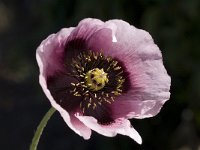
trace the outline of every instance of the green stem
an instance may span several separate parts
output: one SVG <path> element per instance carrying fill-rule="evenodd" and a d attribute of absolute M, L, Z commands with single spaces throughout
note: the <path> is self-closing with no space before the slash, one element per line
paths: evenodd
<path fill-rule="evenodd" d="M 47 124 L 48 120 L 49 120 L 56 110 L 52 107 L 52 108 L 49 109 L 49 110 L 45 115 L 38 126 L 36 131 L 32 140 L 32 142 L 30 146 L 30 150 L 37 150 L 37 147 L 41 136 L 44 129 Z"/>

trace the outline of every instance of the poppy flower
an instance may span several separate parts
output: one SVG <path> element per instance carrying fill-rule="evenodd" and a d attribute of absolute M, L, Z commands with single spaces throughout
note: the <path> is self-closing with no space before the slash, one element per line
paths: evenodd
<path fill-rule="evenodd" d="M 112 137 L 118 134 L 126 135 L 130 137 L 140 144 L 143 142 L 138 132 L 131 126 L 129 119 L 134 118 L 140 119 L 154 116 L 158 113 L 165 102 L 169 99 L 170 95 L 169 89 L 171 80 L 167 73 L 163 64 L 161 52 L 148 32 L 137 28 L 121 20 L 110 20 L 103 23 L 101 20 L 88 18 L 81 21 L 77 27 L 65 28 L 56 33 L 49 36 L 41 43 L 36 52 L 36 56 L 40 71 L 39 80 L 43 90 L 53 107 L 59 111 L 64 120 L 70 128 L 85 139 L 89 139 L 91 135 L 91 129 L 103 135 Z"/>

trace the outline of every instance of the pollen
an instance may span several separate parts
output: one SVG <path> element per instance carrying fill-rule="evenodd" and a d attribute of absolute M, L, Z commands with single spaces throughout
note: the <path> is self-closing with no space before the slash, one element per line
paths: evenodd
<path fill-rule="evenodd" d="M 108 84 L 108 74 L 104 72 L 104 69 L 95 68 L 91 70 L 86 73 L 85 78 L 85 82 L 88 89 L 93 91 L 97 91 L 103 89 L 106 84 L 107 82 Z"/>

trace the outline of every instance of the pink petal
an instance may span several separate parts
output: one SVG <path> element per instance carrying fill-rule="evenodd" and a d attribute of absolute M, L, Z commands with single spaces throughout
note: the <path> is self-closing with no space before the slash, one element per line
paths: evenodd
<path fill-rule="evenodd" d="M 76 130 L 77 132 L 78 130 L 78 134 L 82 136 L 83 136 L 84 139 L 90 139 L 91 133 L 91 129 L 85 126 L 80 120 L 76 118 L 74 114 L 70 114 L 70 119 L 73 126 Z"/>
<path fill-rule="evenodd" d="M 83 20 L 82 20 L 71 34 L 68 40 L 78 39 L 82 39 L 86 41 L 87 43 L 87 50 L 95 50 L 96 48 L 99 50 L 100 50 L 104 49 L 104 45 L 108 42 L 111 37 L 111 41 L 115 42 L 116 38 L 114 34 L 115 33 L 111 31 L 114 30 L 116 30 L 116 25 L 112 23 L 105 23 L 100 20 L 96 19 L 88 18 Z M 99 38 L 101 39 L 102 42 L 99 42 Z"/>
<path fill-rule="evenodd" d="M 117 115 L 122 116 L 128 116 L 129 119 L 134 117 L 138 118 L 142 118 L 156 115 L 158 113 L 165 101 L 169 100 L 170 94 L 169 90 L 170 88 L 171 80 L 166 71 L 163 64 L 161 52 L 153 40 L 149 33 L 143 30 L 138 29 L 121 20 L 111 20 L 105 23 L 110 25 L 112 31 L 105 29 L 95 33 L 90 40 L 89 43 L 94 49 L 96 51 L 103 51 L 104 54 L 110 56 L 119 60 L 124 64 L 126 69 L 129 73 L 129 77 L 131 85 L 130 90 L 122 96 L 117 98 L 115 103 L 113 107 L 113 112 L 117 118 Z M 148 115 L 141 110 L 148 108 Z M 126 100 L 133 101 L 129 107 L 129 102 L 126 103 Z M 113 42 L 113 36 L 114 34 L 117 42 Z M 121 109 L 116 109 L 119 105 Z M 137 107 L 137 113 L 135 111 Z M 120 111 L 125 110 L 127 111 Z"/>
<path fill-rule="evenodd" d="M 60 65 L 61 56 L 64 50 L 63 47 L 65 42 L 64 42 L 73 29 L 74 28 L 70 28 L 68 29 L 62 29 L 58 34 L 54 34 L 50 35 L 47 39 L 44 40 L 38 48 L 36 54 L 37 61 L 40 69 L 39 81 L 42 88 L 47 97 L 54 108 L 59 111 L 59 112 L 68 126 L 78 134 L 86 139 L 89 139 L 91 134 L 91 130 L 82 123 L 71 114 L 71 115 L 59 105 L 56 102 L 53 98 L 48 88 L 47 87 L 47 77 L 52 75 L 56 72 L 61 70 Z"/>
<path fill-rule="evenodd" d="M 81 21 L 80 22 L 73 32 L 71 34 L 69 38 L 69 40 L 74 39 L 80 38 L 86 40 L 97 31 L 102 28 L 103 23 L 104 24 L 101 20 L 89 18 L 85 19 L 84 19 Z"/>
<path fill-rule="evenodd" d="M 59 32 L 56 34 L 52 34 L 49 36 L 44 40 L 42 42 L 38 48 L 37 47 L 36 55 L 37 61 L 40 69 L 40 73 L 44 75 L 45 77 L 53 75 L 55 72 L 60 71 L 63 69 L 62 61 L 63 55 L 64 50 L 65 42 L 68 37 L 73 30 L 75 28 L 66 28 L 64 29 L 63 29 Z"/>
<path fill-rule="evenodd" d="M 133 139 L 138 143 L 141 144 L 142 142 L 142 140 L 140 136 L 136 130 L 132 127 L 129 121 L 130 120 L 122 119 L 118 119 L 113 123 L 109 125 L 102 125 L 98 124 L 96 119 L 92 117 L 86 116 L 81 116 L 77 114 L 76 117 L 81 121 L 87 126 L 98 133 L 103 135 L 105 136 L 112 137 L 117 135 L 118 134 L 126 135 Z"/>
<path fill-rule="evenodd" d="M 127 116 L 125 117 L 130 118 L 135 118 L 140 119 L 150 117 L 152 117 L 159 113 L 160 110 L 165 102 L 166 101 L 161 101 L 149 100 L 143 101 L 125 100 L 117 100 L 119 101 L 115 101 L 112 106 L 113 116 L 115 118 Z"/>
<path fill-rule="evenodd" d="M 105 53 L 103 52 L 108 51 L 111 46 L 112 42 L 113 39 L 114 41 L 114 37 L 112 37 L 112 30 L 108 28 L 104 28 L 100 30 L 99 30 L 96 32 L 89 38 L 88 43 L 88 47 L 92 48 L 90 49 L 94 51 L 102 52 Z"/>

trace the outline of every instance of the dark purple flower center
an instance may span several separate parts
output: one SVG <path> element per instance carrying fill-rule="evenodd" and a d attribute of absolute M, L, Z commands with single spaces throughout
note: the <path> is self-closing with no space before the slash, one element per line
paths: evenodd
<path fill-rule="evenodd" d="M 116 59 L 109 57 L 104 56 L 103 53 L 89 51 L 87 50 L 83 51 L 83 49 L 87 49 L 84 40 L 78 39 L 67 42 L 66 49 L 66 57 L 63 62 L 64 68 L 62 72 L 58 72 L 54 75 L 47 78 L 47 86 L 55 100 L 59 105 L 70 113 L 79 111 L 83 115 L 88 116 L 92 116 L 97 119 L 100 124 L 109 124 L 114 122 L 115 118 L 113 118 L 112 111 L 111 107 L 113 102 L 115 101 L 116 97 L 126 92 L 130 87 L 128 76 L 128 73 L 122 63 Z"/>
<path fill-rule="evenodd" d="M 101 53 L 88 52 L 86 53 L 81 53 L 75 58 L 73 58 L 71 66 L 72 66 L 72 69 L 70 75 L 74 77 L 79 81 L 75 83 L 71 82 L 71 88 L 70 92 L 75 96 L 79 97 L 79 96 L 83 98 L 83 99 L 80 103 L 80 107 L 82 111 L 84 115 L 87 109 L 87 111 L 92 111 L 99 107 L 101 107 L 101 105 L 106 105 L 110 104 L 114 101 L 115 97 L 121 94 L 122 90 L 123 84 L 125 80 L 123 76 L 123 72 L 122 67 L 119 66 L 117 61 L 112 59 L 113 58 L 103 56 Z"/>

